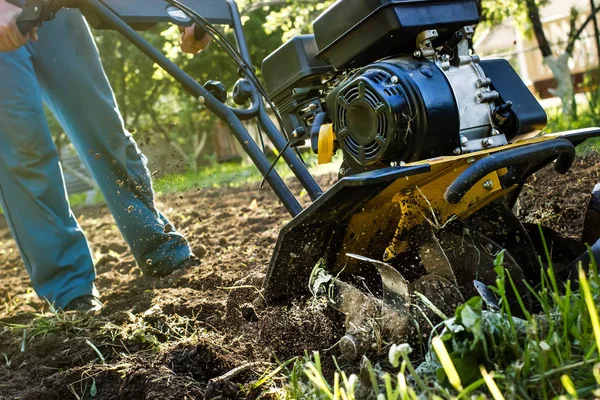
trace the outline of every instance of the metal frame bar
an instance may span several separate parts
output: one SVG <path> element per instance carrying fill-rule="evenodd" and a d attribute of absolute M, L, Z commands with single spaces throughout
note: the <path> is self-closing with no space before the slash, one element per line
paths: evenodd
<path fill-rule="evenodd" d="M 310 197 L 313 201 L 319 198 L 324 192 L 308 170 L 303 162 L 295 151 L 287 145 L 287 141 L 268 115 L 264 102 L 260 100 L 258 117 L 258 121 L 269 139 L 273 144 L 278 152 L 283 152 L 282 157 L 305 189 Z M 232 26 L 236 40 L 238 49 L 243 59 L 250 68 L 253 68 L 252 62 L 241 22 L 241 18 L 237 4 L 234 0 L 227 0 L 231 11 L 232 19 Z"/>
<path fill-rule="evenodd" d="M 243 125 L 232 109 L 219 101 L 207 90 L 188 75 L 159 51 L 142 38 L 137 32 L 122 20 L 99 0 L 85 0 L 85 4 L 123 36 L 182 85 L 186 91 L 196 98 L 217 116 L 229 125 L 232 132 L 245 151 L 270 185 L 279 199 L 294 218 L 303 208 L 277 172 L 271 169 L 271 165 L 269 161 Z M 302 165 L 306 173 L 310 176 L 306 167 Z M 294 172 L 298 172 L 302 170 L 293 168 Z M 245 56 L 249 56 L 246 49 Z M 238 26 L 238 30 L 242 27 Z"/>

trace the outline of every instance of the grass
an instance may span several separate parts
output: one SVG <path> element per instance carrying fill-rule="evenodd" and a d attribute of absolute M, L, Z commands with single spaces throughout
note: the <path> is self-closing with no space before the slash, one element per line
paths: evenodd
<path fill-rule="evenodd" d="M 552 108 L 546 109 L 548 116 L 548 123 L 546 131 L 550 133 L 556 133 L 564 131 L 600 126 L 600 87 L 597 87 L 596 89 L 586 93 L 587 101 L 577 105 L 578 113 L 577 118 L 565 118 L 562 112 L 562 108 Z M 584 155 L 600 151 L 600 138 L 591 139 L 582 144 L 577 147 L 578 155 Z"/>
<path fill-rule="evenodd" d="M 249 183 L 260 182 L 262 178 L 259 171 L 253 165 L 241 163 L 234 163 L 216 164 L 202 167 L 198 173 L 188 172 L 170 174 L 154 179 L 153 184 L 155 193 L 159 195 L 185 192 L 200 189 L 226 187 L 238 187 Z M 86 205 L 87 196 L 85 192 L 68 196 L 71 206 L 76 208 Z M 100 204 L 104 203 L 104 199 L 101 193 L 97 193 L 91 204 Z M 280 167 L 280 172 L 284 178 L 290 177 L 291 173 Z"/>
<path fill-rule="evenodd" d="M 176 343 L 197 341 L 199 337 L 205 337 L 210 335 L 197 319 L 195 315 L 189 316 L 185 316 L 177 314 L 164 314 L 160 308 L 155 307 L 148 310 L 142 315 L 135 314 L 128 312 L 128 320 L 119 324 L 108 322 L 100 329 L 101 334 L 109 338 L 111 342 L 122 342 L 140 345 L 144 349 L 158 352 Z"/>
<path fill-rule="evenodd" d="M 519 295 L 510 274 L 503 267 L 503 253 L 498 253 L 496 262 L 497 282 L 492 288 L 502 306 L 499 312 L 486 311 L 481 297 L 471 299 L 456 310 L 455 316 L 433 331 L 429 343 L 429 352 L 420 366 L 412 364 L 423 357 L 418 354 L 412 355 L 410 345 L 387 344 L 389 359 L 373 364 L 364 358 L 358 372 L 341 367 L 335 359 L 336 370 L 331 376 L 322 371 L 320 353 L 314 353 L 294 362 L 287 370 L 286 384 L 278 393 L 279 398 L 292 399 L 408 399 L 567 399 L 600 398 L 600 323 L 598 315 L 600 300 L 600 278 L 596 264 L 590 265 L 590 273 L 579 272 L 580 289 L 573 290 L 570 281 L 563 287 L 557 282 L 551 265 L 542 271 L 540 287 L 529 288 L 537 313 L 531 312 L 524 298 Z M 508 299 L 510 295 L 517 297 L 517 306 L 510 307 Z"/>
<path fill-rule="evenodd" d="M 227 163 L 225 164 L 215 164 L 201 168 L 198 173 L 189 172 L 169 174 L 153 180 L 153 186 L 156 194 L 160 195 L 165 194 L 185 192 L 200 189 L 228 186 L 234 187 L 253 182 L 260 182 L 261 176 L 258 170 L 252 165 L 240 163 Z M 86 204 L 86 193 L 81 193 L 68 196 L 72 207 L 79 207 Z M 105 202 L 103 197 L 99 192 L 93 200 L 92 204 L 99 204 Z"/>
<path fill-rule="evenodd" d="M 226 163 L 222 164 L 213 164 L 208 166 L 202 167 L 198 173 L 188 172 L 181 174 L 173 174 L 161 177 L 154 180 L 154 189 L 159 194 L 163 194 L 176 193 L 207 188 L 232 187 L 238 187 L 250 183 L 257 183 L 262 181 L 262 176 L 258 169 L 252 164 L 242 163 Z M 311 172 L 318 172 L 321 168 L 317 164 L 317 155 L 304 153 L 303 156 L 306 164 Z M 293 178 L 293 173 L 287 166 L 283 160 L 279 160 L 275 169 L 283 179 Z M 334 160 L 334 164 L 338 165 L 341 161 L 340 153 Z"/>
<path fill-rule="evenodd" d="M 238 187 L 252 183 L 258 183 L 262 181 L 262 175 L 253 164 L 231 162 L 220 164 L 214 163 L 203 167 L 196 173 L 189 171 L 182 173 L 175 173 L 162 176 L 153 180 L 154 191 L 159 195 L 179 193 L 209 188 L 232 187 Z M 316 155 L 310 154 L 302 154 L 311 172 L 328 171 L 329 169 L 318 166 Z M 69 196 L 70 205 L 75 208 L 86 205 L 86 192 Z M 294 177 L 292 171 L 286 166 L 284 161 L 280 160 L 275 169 L 284 180 Z M 105 201 L 101 193 L 97 193 L 91 204 L 100 204 Z M 341 163 L 341 157 L 339 153 L 334 159 L 334 165 Z"/>
<path fill-rule="evenodd" d="M 42 339 L 48 335 L 54 333 L 70 333 L 77 334 L 83 330 L 83 325 L 90 319 L 83 315 L 75 313 L 66 313 L 60 310 L 56 310 L 51 307 L 51 312 L 47 313 L 34 313 L 31 321 L 27 324 L 9 324 L 0 322 L 0 325 L 6 326 L 11 330 L 21 332 L 22 338 L 20 344 L 20 351 L 25 352 L 27 348 L 28 344 L 38 339 Z"/>
<path fill-rule="evenodd" d="M 159 178 L 154 181 L 154 185 L 155 191 L 159 194 L 174 193 L 198 189 L 199 188 L 217 188 L 225 186 L 235 187 L 254 182 L 259 182 L 262 178 L 259 171 L 252 165 L 236 163 L 227 163 L 225 164 L 217 164 L 201 168 L 198 173 L 188 172 L 181 174 L 173 174 L 164 176 Z"/>

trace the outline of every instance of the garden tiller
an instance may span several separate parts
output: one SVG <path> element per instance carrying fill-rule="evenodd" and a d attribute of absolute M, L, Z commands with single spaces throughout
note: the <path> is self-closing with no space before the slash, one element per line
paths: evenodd
<path fill-rule="evenodd" d="M 486 287 L 496 281 L 495 263 L 500 255 L 517 288 L 526 299 L 527 285 L 535 285 L 540 275 L 540 256 L 548 246 L 556 272 L 568 278 L 577 260 L 585 258 L 586 248 L 583 242 L 565 238 L 550 230 L 533 227 L 518 220 L 513 210 L 527 177 L 551 163 L 558 174 L 567 174 L 576 156 L 576 146 L 600 134 L 599 127 L 545 135 L 546 113 L 508 62 L 502 59 L 480 59 L 473 50 L 473 35 L 479 18 L 476 0 L 338 0 L 313 23 L 314 34 L 295 36 L 264 60 L 262 70 L 264 85 L 257 79 L 252 66 L 237 5 L 233 0 L 28 0 L 18 24 L 24 33 L 66 8 L 79 8 L 94 29 L 115 29 L 181 84 L 198 102 L 223 119 L 293 218 L 281 231 L 263 285 L 265 299 L 273 302 L 325 288 L 333 306 L 347 315 L 350 334 L 344 342 L 349 353 L 360 353 L 360 334 L 374 312 L 389 322 L 390 330 L 405 331 L 415 295 L 436 310 L 478 292 L 494 308 L 494 298 Z M 198 34 L 210 34 L 238 65 L 241 76 L 229 99 L 223 85 L 212 82 L 202 86 L 136 33 L 163 21 L 185 26 L 196 23 Z M 255 119 L 313 201 L 304 209 L 241 122 Z M 343 156 L 338 182 L 325 193 L 304 165 L 297 147 L 309 141 L 320 163 L 329 163 L 337 151 Z M 599 237 L 597 225 L 588 223 L 584 234 L 592 248 Z M 236 44 L 231 45 L 214 25 L 228 25 L 235 36 Z M 594 195 L 588 214 L 591 222 L 596 214 L 599 195 Z M 274 110 L 278 124 L 273 123 L 267 112 L 267 104 Z"/>

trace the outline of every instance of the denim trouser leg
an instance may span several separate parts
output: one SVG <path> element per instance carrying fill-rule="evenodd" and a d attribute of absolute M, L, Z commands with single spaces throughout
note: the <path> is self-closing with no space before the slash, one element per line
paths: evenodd
<path fill-rule="evenodd" d="M 146 166 L 146 160 L 129 133 L 125 129 L 114 96 L 101 65 L 99 55 L 92 36 L 79 11 L 75 10 L 62 10 L 54 21 L 41 28 L 39 42 L 30 45 L 35 62 L 44 99 L 57 118 L 98 184 L 119 227 L 140 266 L 149 269 L 170 270 L 190 256 L 191 252 L 186 240 L 176 231 L 165 233 L 165 225 L 170 222 L 155 207 L 150 173 Z"/>
<path fill-rule="evenodd" d="M 0 54 L 0 200 L 6 217 L 36 291 L 39 295 L 59 307 L 63 307 L 75 297 L 94 293 L 95 271 L 86 239 L 68 205 L 58 157 L 44 114 L 41 96 L 29 50 L 22 48 L 13 52 Z"/>
<path fill-rule="evenodd" d="M 57 155 L 43 115 L 42 98 L 56 116 L 86 165 L 94 176 L 123 235 L 130 246 L 139 265 L 147 270 L 170 271 L 192 254 L 185 239 L 177 232 L 164 232 L 168 221 L 155 207 L 150 175 L 144 158 L 130 135 L 125 129 L 90 33 L 78 10 L 65 10 L 40 29 L 40 41 L 15 52 L 0 54 L 0 159 L 0 185 L 4 194 L 2 200 L 37 293 L 61 307 L 83 290 L 73 289 L 86 286 L 85 295 L 93 290 L 94 271 L 87 242 L 69 209 Z"/>

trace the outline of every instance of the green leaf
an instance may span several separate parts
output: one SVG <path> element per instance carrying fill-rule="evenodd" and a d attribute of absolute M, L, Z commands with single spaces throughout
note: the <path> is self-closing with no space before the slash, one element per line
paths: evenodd
<path fill-rule="evenodd" d="M 96 382 L 94 378 L 92 378 L 92 383 L 90 389 L 90 395 L 91 397 L 95 397 L 97 394 L 97 389 Z"/>
<path fill-rule="evenodd" d="M 461 307 L 461 310 L 459 315 L 460 321 L 465 328 L 470 331 L 481 331 L 482 309 L 482 299 L 478 297 L 474 297 Z"/>
<path fill-rule="evenodd" d="M 310 277 L 309 282 L 309 288 L 314 297 L 317 297 L 321 291 L 323 287 L 331 282 L 334 277 L 324 269 L 325 261 L 324 259 L 320 259 L 313 270 Z"/>

